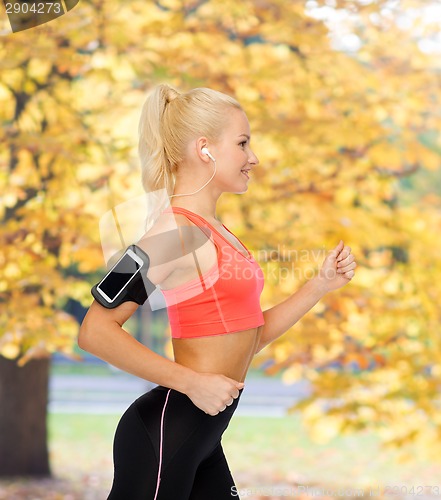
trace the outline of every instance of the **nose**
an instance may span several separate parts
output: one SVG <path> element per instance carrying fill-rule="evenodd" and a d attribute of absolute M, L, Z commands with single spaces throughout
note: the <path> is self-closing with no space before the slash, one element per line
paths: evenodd
<path fill-rule="evenodd" d="M 259 164 L 259 160 L 252 150 L 250 150 L 250 153 L 248 161 L 251 164 L 255 165 Z"/>

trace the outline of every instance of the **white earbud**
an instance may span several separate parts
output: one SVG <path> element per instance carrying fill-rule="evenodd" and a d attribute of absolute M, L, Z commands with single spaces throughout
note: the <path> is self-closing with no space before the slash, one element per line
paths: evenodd
<path fill-rule="evenodd" d="M 208 155 L 211 160 L 213 160 L 214 164 L 214 169 L 213 173 L 206 183 L 197 190 L 193 192 L 189 193 L 181 194 L 176 194 L 170 195 L 170 198 L 177 196 L 187 196 L 192 195 L 197 193 L 202 189 L 212 180 L 216 173 L 216 161 L 209 151 L 208 148 L 205 147 L 201 149 L 201 153 Z"/>
<path fill-rule="evenodd" d="M 216 161 L 214 157 L 211 154 L 208 149 L 208 148 L 205 147 L 201 149 L 201 151 L 202 153 L 208 155 L 211 160 Z"/>

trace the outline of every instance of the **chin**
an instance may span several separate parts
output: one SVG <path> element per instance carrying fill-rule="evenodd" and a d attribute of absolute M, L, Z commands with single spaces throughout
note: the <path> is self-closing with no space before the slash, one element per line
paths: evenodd
<path fill-rule="evenodd" d="M 232 191 L 232 193 L 237 194 L 245 194 L 248 190 L 248 186 L 242 189 L 243 190 L 236 191 Z"/>
<path fill-rule="evenodd" d="M 238 184 L 234 185 L 231 184 L 228 186 L 224 184 L 223 191 L 224 193 L 239 194 L 245 194 L 248 190 L 248 183 L 244 185 L 243 182 L 241 184 L 237 183 Z"/>

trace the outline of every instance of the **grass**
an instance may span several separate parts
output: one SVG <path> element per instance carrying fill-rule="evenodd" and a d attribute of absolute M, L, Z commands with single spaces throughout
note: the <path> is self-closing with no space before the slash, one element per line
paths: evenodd
<path fill-rule="evenodd" d="M 344 487 L 365 489 L 398 485 L 414 486 L 438 484 L 441 476 L 441 465 L 424 462 L 405 464 L 398 463 L 398 453 L 391 451 L 385 452 L 380 449 L 379 440 L 374 435 L 366 433 L 350 436 L 337 437 L 327 445 L 317 445 L 310 440 L 302 426 L 299 414 L 280 418 L 259 418 L 236 416 L 231 421 L 222 441 L 234 478 L 239 489 L 266 487 L 277 484 L 331 487 Z M 113 470 L 112 457 L 112 440 L 120 415 L 76 415 L 50 414 L 49 421 L 51 458 L 55 475 L 72 484 L 84 484 L 91 496 L 93 491 L 98 496 L 89 498 L 103 498 L 110 488 Z M 245 496 L 249 499 L 258 497 Z"/>
<path fill-rule="evenodd" d="M 372 488 L 404 485 L 409 488 L 424 485 L 439 486 L 441 495 L 441 464 L 415 460 L 411 463 L 400 463 L 398 453 L 381 449 L 379 439 L 372 433 L 360 433 L 349 436 L 338 436 L 326 445 L 319 445 L 311 441 L 302 425 L 299 413 L 282 418 L 234 416 L 222 439 L 222 443 L 232 472 L 239 490 L 267 488 L 283 485 L 292 487 L 296 485 L 332 488 L 343 487 L 368 490 Z M 0 500 L 100 500 L 107 497 L 113 477 L 112 449 L 114 432 L 121 415 L 52 414 L 48 416 L 50 456 L 54 478 L 39 481 L 20 478 L 16 480 L 0 481 Z M 104 364 L 77 363 L 63 364 L 54 363 L 51 368 L 52 374 L 69 375 L 108 376 L 115 373 L 114 369 Z M 249 494 L 240 495 L 245 500 L 274 500 L 288 497 L 268 494 L 261 496 Z M 261 375 L 256 370 L 249 372 L 249 378 Z M 314 494 L 314 499 L 326 498 Z M 420 500 L 424 500 L 420 493 L 416 493 Z"/>
<path fill-rule="evenodd" d="M 301 423 L 300 414 L 282 418 L 268 418 L 234 417 L 224 436 L 223 445 L 231 467 L 237 476 L 245 475 L 249 471 L 259 471 L 263 484 L 279 482 L 288 482 L 305 485 L 318 484 L 324 486 L 368 489 L 373 488 L 398 485 L 405 485 L 409 488 L 413 485 L 438 485 L 440 489 L 441 463 L 435 464 L 422 460 L 409 463 L 400 463 L 398 452 L 393 450 L 383 451 L 378 437 L 371 433 L 365 432 L 349 436 L 338 436 L 326 445 L 319 445 L 311 441 Z"/>

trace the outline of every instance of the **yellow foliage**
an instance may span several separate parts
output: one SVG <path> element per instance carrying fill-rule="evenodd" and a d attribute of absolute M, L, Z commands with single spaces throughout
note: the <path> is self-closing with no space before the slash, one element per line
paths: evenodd
<path fill-rule="evenodd" d="M 330 415 L 316 423 L 312 430 L 312 439 L 316 442 L 320 444 L 324 444 L 328 442 L 335 437 L 340 434 L 344 421 L 343 416 L 337 415 Z"/>
<path fill-rule="evenodd" d="M 95 270 L 103 266 L 104 262 L 103 253 L 101 249 L 94 246 L 89 246 L 84 248 L 78 248 L 72 252 L 72 257 L 75 261 L 79 262 L 79 268 L 80 272 L 85 273 Z"/>
<path fill-rule="evenodd" d="M 18 344 L 10 343 L 6 343 L 1 346 L 0 354 L 6 358 L 11 359 L 15 359 L 20 353 L 20 347 Z"/>
<path fill-rule="evenodd" d="M 300 380 L 303 378 L 303 369 L 301 365 L 291 365 L 290 367 L 283 372 L 282 377 L 283 382 L 288 383 L 286 384 L 291 384 Z"/>
<path fill-rule="evenodd" d="M 101 215 L 117 203 L 138 195 L 140 176 L 136 154 L 138 112 L 148 89 L 162 81 L 184 90 L 205 85 L 228 93 L 241 100 L 250 121 L 253 147 L 260 161 L 254 170 L 246 196 L 229 196 L 220 202 L 222 215 L 255 252 L 266 254 L 284 243 L 287 259 L 259 260 L 267 276 L 261 302 L 264 309 L 281 302 L 317 271 L 327 251 L 343 238 L 357 258 L 357 273 L 349 286 L 326 297 L 282 339 L 266 348 L 261 361 L 271 359 L 285 368 L 284 381 L 306 378 L 317 388 L 316 397 L 339 397 L 359 404 L 358 418 L 374 427 L 383 421 L 400 430 L 385 437 L 390 440 L 401 438 L 416 427 L 403 413 L 416 416 L 420 404 L 440 429 L 437 389 L 441 380 L 441 344 L 439 336 L 440 259 L 441 236 L 439 183 L 419 202 L 403 207 L 399 182 L 427 172 L 434 174 L 439 170 L 439 94 L 437 58 L 421 51 L 412 30 L 398 26 L 395 17 L 372 24 L 369 16 L 381 8 L 381 3 L 353 4 L 351 22 L 363 29 L 363 48 L 350 54 L 331 47 L 327 24 L 309 16 L 302 2 L 246 2 L 211 0 L 188 8 L 178 1 L 150 2 L 116 2 L 106 7 L 118 15 L 102 15 L 102 6 L 80 5 L 57 22 L 28 31 L 26 37 L 2 37 L 0 45 L 0 140 L 0 218 L 0 300 L 4 306 L 0 311 L 0 352 L 11 359 L 24 352 L 23 360 L 59 350 L 67 353 L 75 341 L 77 323 L 61 313 L 69 297 L 86 306 L 92 301 L 87 275 L 105 267 L 97 229 Z M 322 442 L 335 436 L 354 416 L 345 406 L 324 418 L 321 408 L 312 406 L 304 411 L 313 424 L 315 438 Z M 419 443 L 434 443 L 432 432 L 417 418 L 420 428 Z M 339 375 L 333 378 L 328 370 L 317 371 L 314 363 L 333 363 Z M 413 408 L 399 406 L 403 393 L 416 404 Z M 58 32 L 69 33 L 69 45 Z M 107 34 L 97 42 L 97 32 Z M 400 2 L 403 12 L 411 6 Z"/>

